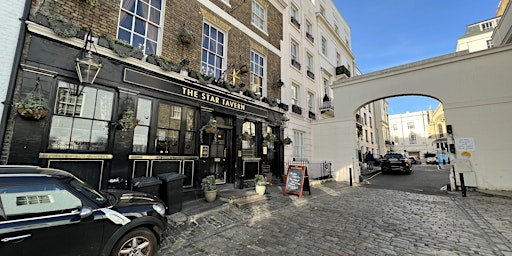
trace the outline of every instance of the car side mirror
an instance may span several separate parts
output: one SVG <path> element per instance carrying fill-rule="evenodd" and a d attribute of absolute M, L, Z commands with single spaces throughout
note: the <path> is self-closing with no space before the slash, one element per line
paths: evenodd
<path fill-rule="evenodd" d="M 92 209 L 88 208 L 89 207 L 85 207 L 81 209 L 80 214 L 80 218 L 83 219 L 88 217 L 92 215 L 93 212 Z"/>

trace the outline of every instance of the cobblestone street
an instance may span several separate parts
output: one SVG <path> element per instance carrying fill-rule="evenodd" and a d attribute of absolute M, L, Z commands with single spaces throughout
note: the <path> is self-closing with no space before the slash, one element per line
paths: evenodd
<path fill-rule="evenodd" d="M 328 182 L 312 187 L 312 196 L 305 192 L 301 200 L 295 195 L 282 196 L 282 187 L 275 185 L 269 188 L 271 199 L 261 204 L 244 209 L 239 209 L 229 204 L 225 204 L 203 214 L 195 219 L 190 218 L 188 224 L 172 228 L 158 255 L 303 255 L 480 255 L 512 255 L 512 198 L 492 197 L 475 192 L 468 192 L 468 196 L 464 198 L 459 193 L 447 192 L 445 196 L 420 194 L 380 189 L 369 189 L 362 186 L 349 187 L 347 183 L 337 182 Z"/>

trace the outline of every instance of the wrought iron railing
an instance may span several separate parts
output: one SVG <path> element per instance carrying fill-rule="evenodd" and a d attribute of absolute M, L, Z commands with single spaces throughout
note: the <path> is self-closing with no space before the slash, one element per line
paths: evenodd
<path fill-rule="evenodd" d="M 331 168 L 332 166 L 331 162 L 327 161 L 319 162 L 311 162 L 306 159 L 300 159 L 298 160 L 293 160 L 288 162 L 286 168 L 291 165 L 306 166 L 310 181 L 311 180 L 320 180 L 325 179 L 332 178 L 332 172 Z"/>

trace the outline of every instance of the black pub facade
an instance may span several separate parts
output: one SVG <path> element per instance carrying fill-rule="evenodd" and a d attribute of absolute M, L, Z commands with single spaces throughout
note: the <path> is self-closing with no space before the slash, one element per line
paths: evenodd
<path fill-rule="evenodd" d="M 176 172 L 184 175 L 183 186 L 185 192 L 195 196 L 200 189 L 201 178 L 214 173 L 218 184 L 226 183 L 242 189 L 245 180 L 251 180 L 257 173 L 270 172 L 277 178 L 283 172 L 283 153 L 282 132 L 287 106 L 279 103 L 280 87 L 274 85 L 259 91 L 251 89 L 256 78 L 250 71 L 245 76 L 237 65 L 223 64 L 222 72 L 194 71 L 193 66 L 199 69 L 209 66 L 202 62 L 200 53 L 205 47 L 196 46 L 197 57 L 191 53 L 186 62 L 181 64 L 178 69 L 168 59 L 145 52 L 132 51 L 141 55 L 123 56 L 111 41 L 101 45 L 102 37 L 93 34 L 62 36 L 44 22 L 44 17 L 37 15 L 27 19 L 23 53 L 19 53 L 16 79 L 11 87 L 13 97 L 10 114 L 6 123 L 2 154 L 3 164 L 27 164 L 59 168 L 70 172 L 97 188 L 113 186 L 113 181 L 122 180 L 131 181 L 134 177 L 155 176 L 162 173 Z M 84 51 L 92 54 L 101 65 L 100 71 L 92 84 L 79 81 L 76 67 L 77 59 Z M 30 99 L 38 101 L 48 110 L 41 113 L 24 113 L 22 103 Z M 256 42 L 249 41 L 250 52 L 272 54 Z M 223 22 L 205 10 L 203 16 L 208 17 L 209 23 L 203 21 L 203 38 L 205 26 Z M 270 84 L 279 79 L 279 75 L 272 76 L 265 74 L 265 82 Z M 258 59 L 248 59 L 254 69 Z M 268 56 L 265 69 L 271 69 Z M 171 69 L 166 68 L 165 63 L 171 64 Z M 244 78 L 248 85 L 244 86 Z"/>

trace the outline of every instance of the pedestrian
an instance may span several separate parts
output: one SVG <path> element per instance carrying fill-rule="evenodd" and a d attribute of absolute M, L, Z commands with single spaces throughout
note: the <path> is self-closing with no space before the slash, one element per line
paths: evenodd
<path fill-rule="evenodd" d="M 373 170 L 374 164 L 375 159 L 371 151 L 369 152 L 368 152 L 365 158 L 366 161 L 368 165 L 368 170 Z"/>

